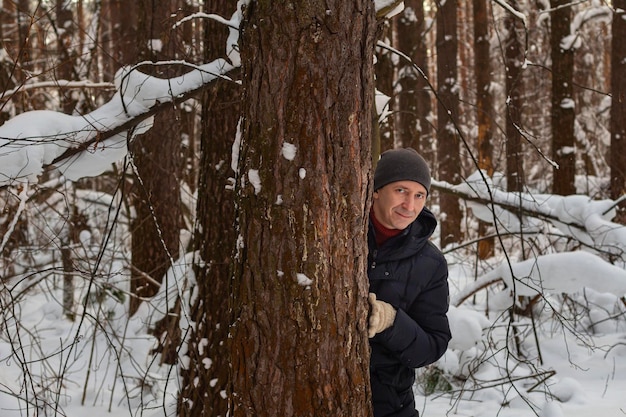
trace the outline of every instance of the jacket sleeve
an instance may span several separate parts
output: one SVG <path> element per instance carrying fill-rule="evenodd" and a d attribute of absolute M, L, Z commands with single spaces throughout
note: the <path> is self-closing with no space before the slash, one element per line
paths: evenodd
<path fill-rule="evenodd" d="M 432 278 L 419 294 L 406 312 L 399 308 L 393 325 L 376 336 L 379 342 L 385 345 L 389 351 L 396 355 L 398 360 L 408 367 L 417 368 L 431 364 L 440 358 L 446 351 L 451 335 L 447 315 L 449 300 L 448 278 L 447 265 L 442 255 L 441 259 Z"/>

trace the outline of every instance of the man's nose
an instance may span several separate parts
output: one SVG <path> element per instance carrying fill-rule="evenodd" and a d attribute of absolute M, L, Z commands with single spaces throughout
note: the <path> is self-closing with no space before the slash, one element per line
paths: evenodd
<path fill-rule="evenodd" d="M 404 205 L 405 209 L 409 210 L 413 210 L 414 208 L 415 203 L 414 199 L 410 196 L 407 196 L 404 200 Z"/>

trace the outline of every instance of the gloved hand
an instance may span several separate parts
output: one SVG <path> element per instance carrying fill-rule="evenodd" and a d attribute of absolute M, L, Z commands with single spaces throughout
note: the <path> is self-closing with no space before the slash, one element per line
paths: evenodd
<path fill-rule="evenodd" d="M 377 299 L 375 293 L 369 293 L 368 299 L 371 307 L 369 318 L 368 331 L 368 337 L 372 339 L 375 335 L 392 326 L 395 320 L 396 310 L 388 303 Z"/>

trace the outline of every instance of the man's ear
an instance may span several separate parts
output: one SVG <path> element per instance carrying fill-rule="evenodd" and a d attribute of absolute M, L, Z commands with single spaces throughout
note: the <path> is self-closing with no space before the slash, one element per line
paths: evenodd
<path fill-rule="evenodd" d="M 378 191 L 374 191 L 373 196 L 374 199 L 378 199 L 379 197 Z"/>

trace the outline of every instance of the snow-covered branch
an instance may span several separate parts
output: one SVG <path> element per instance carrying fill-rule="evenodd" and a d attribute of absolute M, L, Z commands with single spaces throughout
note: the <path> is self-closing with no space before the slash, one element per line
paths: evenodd
<path fill-rule="evenodd" d="M 544 230 L 546 221 L 560 231 L 586 245 L 626 260 L 626 227 L 610 221 L 616 214 L 616 202 L 612 200 L 592 200 L 589 196 L 579 195 L 562 196 L 550 194 L 535 194 L 503 191 L 495 186 L 488 177 L 476 172 L 463 183 L 455 185 L 434 181 L 433 188 L 443 192 L 452 193 L 465 200 L 475 216 L 484 222 L 495 224 L 507 232 L 539 232 Z"/>
<path fill-rule="evenodd" d="M 377 18 L 389 18 L 401 12 L 404 8 L 404 0 L 375 0 L 375 6 L 376 14 Z"/>
<path fill-rule="evenodd" d="M 52 161 L 51 165 L 61 167 L 66 163 L 65 161 L 84 152 L 90 152 L 97 149 L 102 142 L 120 135 L 126 135 L 127 140 L 139 133 L 135 130 L 162 110 L 184 102 L 209 86 L 209 83 L 204 83 L 194 90 L 190 90 L 182 93 L 178 96 L 165 101 L 157 100 L 155 104 L 145 111 L 129 119 L 125 122 L 117 126 L 105 131 L 101 131 L 95 136 L 94 136 L 75 147 L 68 149 Z"/>
<path fill-rule="evenodd" d="M 37 182 L 37 176 L 49 165 L 55 166 L 67 179 L 74 180 L 85 177 L 98 175 L 110 169 L 112 164 L 122 159 L 128 151 L 128 141 L 151 128 L 153 116 L 161 109 L 183 101 L 218 78 L 224 78 L 226 74 L 241 65 L 238 49 L 238 28 L 242 18 L 241 6 L 228 22 L 230 32 L 226 47 L 227 58 L 196 66 L 184 75 L 168 79 L 161 79 L 146 74 L 138 70 L 139 65 L 121 68 L 115 76 L 116 93 L 110 100 L 99 108 L 87 114 L 75 116 L 47 110 L 39 110 L 22 113 L 0 126 L 0 186 L 22 182 Z M 152 65 L 180 65 L 181 61 L 160 63 L 148 63 Z M 239 7 L 246 2 L 240 0 Z"/>
<path fill-rule="evenodd" d="M 598 21 L 604 21 L 610 24 L 613 14 L 613 10 L 608 6 L 596 6 L 594 7 L 584 8 L 583 10 L 575 15 L 570 25 L 570 35 L 561 40 L 561 45 L 565 50 L 576 49 L 580 47 L 581 41 L 579 33 L 583 25 L 589 22 Z"/>
<path fill-rule="evenodd" d="M 527 20 L 525 15 L 521 12 L 516 9 L 511 5 L 507 2 L 502 0 L 494 0 L 494 4 L 495 3 L 499 5 L 517 18 L 523 23 L 524 27 L 527 27 Z"/>

